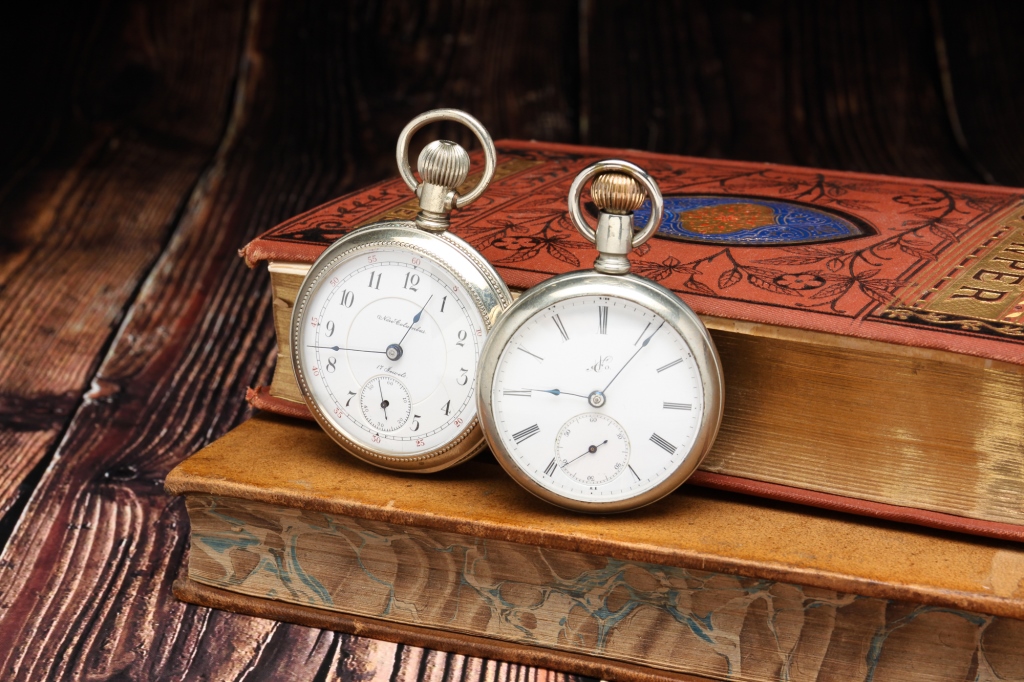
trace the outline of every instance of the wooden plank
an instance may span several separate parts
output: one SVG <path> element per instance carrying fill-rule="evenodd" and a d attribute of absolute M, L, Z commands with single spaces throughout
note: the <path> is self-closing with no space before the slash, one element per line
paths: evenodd
<path fill-rule="evenodd" d="M 959 138 L 965 154 L 987 181 L 1016 186 L 1024 186 L 1024 128 L 1019 124 L 1024 117 L 1024 99 L 1021 76 L 1024 71 L 1024 53 L 1019 48 L 1019 29 L 1024 23 L 1024 4 L 989 0 L 967 3 L 933 0 L 930 5 L 947 109 L 954 134 Z"/>
<path fill-rule="evenodd" d="M 376 677 L 498 678 L 524 676 L 524 669 L 393 646 L 182 605 L 171 597 L 169 584 L 184 556 L 187 528 L 182 506 L 162 493 L 162 478 L 171 466 L 239 421 L 245 415 L 244 386 L 269 380 L 274 343 L 266 273 L 247 270 L 235 251 L 246 241 L 273 224 L 345 190 L 393 172 L 390 149 L 401 125 L 424 107 L 442 83 L 462 83 L 443 102 L 485 113 L 532 89 L 545 75 L 494 83 L 482 92 L 465 86 L 481 63 L 514 69 L 522 54 L 516 34 L 532 30 L 530 23 L 482 4 L 429 6 L 430 31 L 407 45 L 412 20 L 399 5 L 300 7 L 281 2 L 255 2 L 249 10 L 235 108 L 217 154 L 193 193 L 168 245 L 138 293 L 65 436 L 0 560 L 0 632 L 8 647 L 0 647 L 0 666 L 6 680 L 81 677 L 256 679 L 304 678 L 333 679 L 352 671 Z M 379 70 L 387 59 L 444 53 L 446 60 L 432 60 L 391 87 L 379 83 Z M 520 135 L 550 102 L 542 101 L 506 125 Z M 496 28 L 519 27 L 501 41 L 480 40 L 480 25 Z M 352 46 L 376 32 L 372 59 Z M 91 213 L 72 233 L 87 230 L 99 217 Z M 400 103 L 383 96 L 395 87 L 406 96 Z M 568 3 L 552 10 L 563 13 L 575 7 Z"/>
<path fill-rule="evenodd" d="M 161 478 L 170 466 L 241 419 L 241 387 L 268 380 L 273 344 L 264 275 L 243 270 L 232 252 L 250 235 L 338 193 L 393 173 L 393 140 L 408 118 L 433 105 L 462 106 L 479 116 L 495 135 L 576 141 L 578 117 L 592 143 L 975 180 L 980 174 L 949 131 L 929 41 L 930 7 L 922 3 L 882 7 L 739 5 L 581 3 L 592 22 L 578 45 L 576 2 L 489 5 L 482 2 L 289 3 L 255 0 L 225 25 L 210 6 L 119 1 L 102 4 L 66 3 L 59 22 L 42 21 L 54 9 L 40 7 L 34 23 L 7 22 L 4 63 L 29 64 L 12 78 L 19 101 L 38 102 L 36 111 L 17 110 L 15 133 L 0 137 L 0 225 L 0 275 L 5 297 L 17 277 L 29 297 L 44 275 L 73 265 L 78 277 L 65 280 L 65 297 L 40 297 L 52 322 L 10 344 L 3 324 L 0 490 L 22 483 L 31 467 L 6 470 L 8 461 L 41 461 L 75 414 L 52 468 L 43 471 L 35 495 L 0 559 L 0 642 L 0 669 L 6 679 L 81 677 L 252 679 L 331 679 L 358 672 L 375 679 L 439 675 L 444 679 L 536 679 L 546 674 L 491 661 L 451 657 L 185 606 L 169 598 L 170 582 L 185 550 L 183 511 L 160 494 Z M 1013 60 L 993 70 L 996 96 L 963 129 L 983 165 L 1018 172 L 1012 105 L 1000 113 L 1000 97 L 1013 97 Z M 965 12 L 945 21 L 982 35 L 996 24 L 999 43 L 959 42 L 968 52 L 949 51 L 955 87 L 964 92 L 982 45 L 986 61 L 1007 58 L 1016 24 L 998 12 L 984 20 Z M 114 239 L 134 240 L 137 249 L 110 248 L 138 269 L 113 271 L 127 289 L 94 287 L 106 271 L 88 265 Z M 238 70 L 248 78 L 224 139 L 224 87 Z M 173 239 L 113 338 L 111 333 L 173 228 Z M 247 31 L 242 61 L 214 58 L 195 47 L 217 33 L 219 55 L 237 52 Z M 215 145 L 221 149 L 186 204 L 181 203 Z M 105 344 L 112 344 L 85 403 L 81 397 Z M 168 59 L 177 50 L 209 59 L 200 66 Z M 468 143 L 468 133 L 444 127 L 445 134 Z M 144 238 L 135 233 L 141 223 L 159 226 Z"/>
<path fill-rule="evenodd" d="M 586 92 L 583 116 L 589 120 L 588 141 L 598 144 L 688 154 L 971 181 L 982 180 L 973 165 L 965 159 L 950 130 L 937 69 L 932 25 L 926 1 L 877 4 L 840 2 L 805 3 L 681 2 L 590 2 L 585 23 L 587 54 L 582 86 Z"/>
<path fill-rule="evenodd" d="M 124 2 L 81 17 L 80 35 L 95 34 L 93 40 L 56 47 L 56 63 L 76 76 L 63 86 L 67 90 L 41 98 L 40 107 L 62 98 L 54 109 L 35 110 L 35 78 L 13 85 L 15 98 L 26 103 L 17 109 L 17 118 L 36 116 L 45 125 L 29 125 L 24 136 L 7 134 L 5 145 L 19 165 L 8 167 L 0 185 L 0 224 L 4 225 L 6 252 L 0 247 L 0 358 L 18 358 L 0 364 L 0 517 L 19 499 L 19 485 L 50 453 L 82 399 L 103 350 L 111 340 L 123 310 L 162 249 L 191 189 L 219 143 L 238 61 L 238 38 L 243 16 L 242 2 L 228 3 L 208 12 L 194 6 Z M 117 79 L 126 75 L 162 83 L 129 101 L 107 102 L 109 108 L 96 110 L 97 99 L 118 97 Z M 28 60 L 27 71 L 40 82 L 62 80 L 46 70 L 49 60 Z"/>

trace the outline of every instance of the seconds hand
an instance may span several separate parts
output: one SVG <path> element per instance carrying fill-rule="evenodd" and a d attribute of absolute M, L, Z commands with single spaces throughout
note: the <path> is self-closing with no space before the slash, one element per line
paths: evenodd
<path fill-rule="evenodd" d="M 387 400 L 384 399 L 382 391 L 382 381 L 378 379 L 378 387 L 380 392 L 381 402 L 381 406 L 384 412 L 384 417 L 386 422 L 388 420 L 386 410 L 389 404 Z"/>
<path fill-rule="evenodd" d="M 582 454 L 564 464 L 563 467 L 571 464 L 582 457 L 586 455 L 595 453 L 598 448 L 608 443 L 608 439 L 596 445 L 589 446 L 587 450 Z"/>

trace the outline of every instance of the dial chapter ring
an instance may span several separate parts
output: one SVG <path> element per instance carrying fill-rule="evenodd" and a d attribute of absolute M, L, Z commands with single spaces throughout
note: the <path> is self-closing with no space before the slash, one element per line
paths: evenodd
<path fill-rule="evenodd" d="M 454 202 L 455 208 L 462 208 L 479 198 L 493 179 L 496 168 L 496 150 L 493 141 L 485 127 L 475 117 L 458 109 L 444 108 L 426 112 L 418 116 L 408 123 L 399 136 L 396 151 L 396 158 L 400 175 L 410 189 L 416 192 L 420 184 L 413 172 L 408 154 L 411 137 L 419 130 L 430 123 L 441 121 L 452 121 L 460 123 L 470 129 L 478 139 L 483 149 L 485 157 L 484 172 L 475 188 L 464 195 L 457 195 Z"/>

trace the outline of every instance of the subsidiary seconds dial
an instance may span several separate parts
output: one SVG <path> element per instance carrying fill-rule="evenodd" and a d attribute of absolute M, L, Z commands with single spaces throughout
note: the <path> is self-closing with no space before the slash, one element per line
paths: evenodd
<path fill-rule="evenodd" d="M 555 302 L 533 314 L 511 336 L 497 362 L 490 398 L 497 432 L 509 457 L 534 483 L 566 499 L 584 502 L 614 502 L 638 497 L 662 483 L 678 469 L 698 438 L 704 406 L 701 374 L 688 344 L 672 324 L 641 304 L 614 296 L 580 296 Z"/>
<path fill-rule="evenodd" d="M 389 375 L 379 375 L 372 378 L 363 385 L 359 396 L 362 415 L 369 425 L 382 432 L 389 433 L 400 429 L 407 423 L 411 413 L 411 399 L 408 391 L 400 381 Z"/>
<path fill-rule="evenodd" d="M 625 430 L 613 419 L 607 415 L 599 413 L 585 413 L 569 419 L 560 430 L 556 438 L 555 447 L 557 464 L 565 474 L 579 483 L 589 486 L 605 484 L 624 472 L 629 465 L 630 443 Z"/>

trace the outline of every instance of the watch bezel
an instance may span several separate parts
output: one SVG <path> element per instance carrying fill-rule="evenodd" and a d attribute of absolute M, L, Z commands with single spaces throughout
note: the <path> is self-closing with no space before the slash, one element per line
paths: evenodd
<path fill-rule="evenodd" d="M 611 275 L 588 271 L 579 271 L 554 277 L 523 294 L 504 314 L 487 338 L 481 353 L 477 381 L 478 418 L 493 454 L 509 475 L 529 492 L 550 503 L 569 510 L 595 514 L 624 512 L 651 504 L 678 488 L 697 468 L 709 451 L 720 427 L 724 404 L 724 384 L 719 356 L 709 333 L 697 315 L 671 291 L 651 281 L 632 275 Z M 613 296 L 642 306 L 659 315 L 678 332 L 689 347 L 699 370 L 703 393 L 704 411 L 692 446 L 678 468 L 663 481 L 650 489 L 633 497 L 609 502 L 583 501 L 570 498 L 545 488 L 518 464 L 500 436 L 494 411 L 493 392 L 498 363 L 505 348 L 521 327 L 548 307 L 571 299 L 591 296 Z"/>
<path fill-rule="evenodd" d="M 372 448 L 350 436 L 321 406 L 312 394 L 300 350 L 305 328 L 303 321 L 312 294 L 339 264 L 364 252 L 382 248 L 395 248 L 410 251 L 433 261 L 445 269 L 468 293 L 484 321 L 485 333 L 484 346 L 491 330 L 501 313 L 511 305 L 512 294 L 493 268 L 465 241 L 449 233 L 432 233 L 419 229 L 412 221 L 387 221 L 359 228 L 329 246 L 312 265 L 298 290 L 290 321 L 289 342 L 294 375 L 306 405 L 313 417 L 329 436 L 348 453 L 364 461 L 392 471 L 426 473 L 443 470 L 456 465 L 478 454 L 486 445 L 478 414 L 459 428 L 455 437 L 442 445 L 414 455 L 397 455 L 385 448 Z"/>

